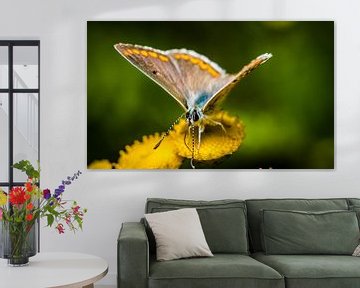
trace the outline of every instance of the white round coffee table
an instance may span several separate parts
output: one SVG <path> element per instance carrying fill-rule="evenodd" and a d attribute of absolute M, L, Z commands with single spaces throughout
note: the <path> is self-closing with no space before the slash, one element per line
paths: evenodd
<path fill-rule="evenodd" d="M 18 267 L 9 267 L 5 259 L 0 259 L 0 287 L 13 288 L 45 288 L 50 287 L 76 288 L 85 287 L 87 288 L 94 287 L 92 284 L 104 277 L 108 271 L 108 265 L 105 260 L 96 256 L 84 254 L 63 252 L 65 253 L 56 252 L 58 253 L 39 253 L 30 259 L 28 266 Z"/>

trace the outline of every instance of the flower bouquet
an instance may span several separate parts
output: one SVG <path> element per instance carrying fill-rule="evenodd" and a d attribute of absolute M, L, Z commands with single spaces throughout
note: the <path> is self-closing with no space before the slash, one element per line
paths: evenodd
<path fill-rule="evenodd" d="M 65 226 L 71 231 L 82 229 L 83 219 L 86 209 L 82 209 L 74 200 L 70 202 L 63 199 L 63 193 L 68 185 L 69 185 L 80 176 L 81 172 L 79 171 L 65 180 L 55 189 L 53 193 L 48 189 L 41 190 L 38 185 L 40 177 L 40 169 L 35 169 L 28 160 L 23 160 L 13 165 L 13 167 L 26 173 L 28 178 L 23 187 L 12 187 L 7 195 L 0 187 L 0 224 L 1 228 L 0 249 L 0 257 L 8 259 L 8 264 L 16 266 L 28 264 L 29 257 L 36 255 L 36 224 L 39 218 L 45 218 L 47 222 L 47 226 L 55 228 L 59 234 L 65 233 Z"/>

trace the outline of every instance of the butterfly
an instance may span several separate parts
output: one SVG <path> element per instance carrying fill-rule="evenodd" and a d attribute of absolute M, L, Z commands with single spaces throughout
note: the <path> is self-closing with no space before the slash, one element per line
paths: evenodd
<path fill-rule="evenodd" d="M 206 57 L 194 51 L 186 49 L 173 49 L 164 51 L 150 47 L 130 44 L 118 43 L 113 46 L 122 56 L 143 73 L 159 85 L 173 97 L 183 109 L 184 113 L 173 123 L 154 148 L 155 150 L 170 132 L 174 126 L 181 118 L 185 116 L 193 141 L 191 165 L 195 169 L 193 163 L 195 147 L 195 127 L 198 127 L 198 144 L 200 148 L 201 135 L 205 129 L 204 120 L 215 122 L 209 116 L 220 104 L 239 81 L 246 76 L 253 70 L 258 67 L 272 57 L 272 53 L 266 53 L 259 56 L 246 65 L 237 74 L 229 74 L 217 64 Z M 223 125 L 216 122 L 216 124 Z"/>

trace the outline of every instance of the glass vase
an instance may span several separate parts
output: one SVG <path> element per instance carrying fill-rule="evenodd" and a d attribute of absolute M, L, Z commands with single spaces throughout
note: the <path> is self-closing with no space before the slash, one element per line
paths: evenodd
<path fill-rule="evenodd" d="M 22 222 L 16 222 L 0 221 L 1 228 L 0 257 L 8 260 L 8 266 L 23 266 L 28 265 L 29 261 L 29 257 L 36 255 L 37 249 L 37 225 L 36 221 L 31 227 L 28 222 L 20 221 Z"/>

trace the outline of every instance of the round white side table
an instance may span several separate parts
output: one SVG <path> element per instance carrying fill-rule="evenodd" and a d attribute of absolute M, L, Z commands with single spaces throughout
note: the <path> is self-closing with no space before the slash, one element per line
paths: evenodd
<path fill-rule="evenodd" d="M 64 253 L 56 252 L 58 253 L 39 253 L 35 256 L 30 258 L 29 265 L 21 267 L 9 267 L 5 259 L 0 259 L 0 287 L 3 288 L 76 288 L 84 287 L 89 288 L 94 288 L 94 283 L 104 277 L 108 271 L 108 265 L 106 261 L 99 257 L 85 254 L 64 252 Z"/>

